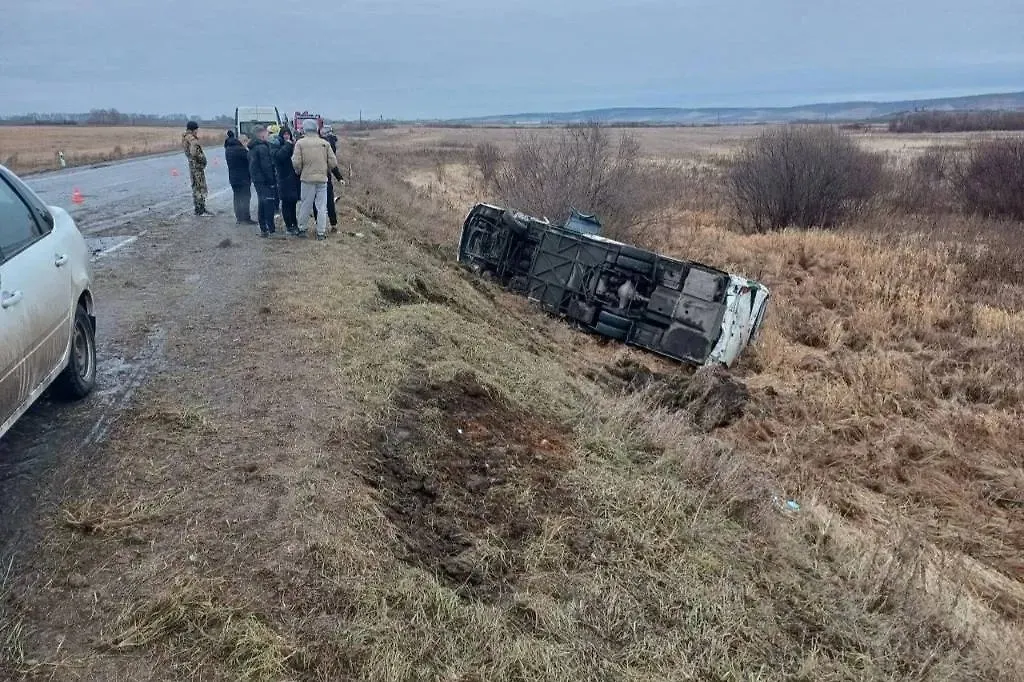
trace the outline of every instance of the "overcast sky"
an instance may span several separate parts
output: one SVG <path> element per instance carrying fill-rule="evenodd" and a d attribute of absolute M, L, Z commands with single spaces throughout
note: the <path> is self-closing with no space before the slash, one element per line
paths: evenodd
<path fill-rule="evenodd" d="M 0 114 L 116 107 L 125 112 L 230 114 L 237 105 L 272 104 L 286 111 L 307 109 L 338 118 L 370 117 L 427 118 L 628 106 L 772 106 L 854 99 L 897 99 L 1024 90 L 1024 0 L 501 0 L 350 0 L 302 2 L 290 0 L 8 0 L 0 13 Z"/>

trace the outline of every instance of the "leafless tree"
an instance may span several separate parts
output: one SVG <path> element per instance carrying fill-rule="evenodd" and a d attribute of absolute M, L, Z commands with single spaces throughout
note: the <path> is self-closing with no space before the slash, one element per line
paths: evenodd
<path fill-rule="evenodd" d="M 984 216 L 1006 217 L 1024 221 L 1024 138 L 1004 138 L 984 141 L 972 148 L 954 170 L 954 190 L 964 209 Z"/>
<path fill-rule="evenodd" d="M 613 141 L 605 129 L 595 123 L 568 127 L 555 136 L 534 133 L 520 138 L 510 154 L 502 158 L 495 171 L 493 185 L 497 195 L 509 206 L 556 221 L 566 220 L 573 208 L 585 213 L 596 214 L 604 224 L 606 233 L 615 236 L 634 235 L 656 212 L 674 199 L 675 193 L 666 187 L 672 180 L 656 168 L 642 161 L 638 140 L 628 133 L 621 134 L 617 141 Z"/>
<path fill-rule="evenodd" d="M 727 172 L 727 192 L 737 218 L 746 229 L 761 232 L 792 226 L 803 227 L 832 227 L 872 198 L 879 189 L 883 175 L 883 160 L 881 156 L 860 149 L 853 140 L 834 127 L 810 126 L 786 126 L 769 129 L 745 145 Z"/>
<path fill-rule="evenodd" d="M 987 131 L 1002 130 L 1024 130 L 1024 111 L 924 111 L 906 114 L 889 122 L 889 131 L 900 133 Z"/>
<path fill-rule="evenodd" d="M 474 159 L 481 173 L 483 181 L 485 187 L 491 187 L 495 180 L 499 165 L 502 160 L 501 150 L 496 144 L 489 142 L 484 142 L 477 145 L 474 150 Z"/>

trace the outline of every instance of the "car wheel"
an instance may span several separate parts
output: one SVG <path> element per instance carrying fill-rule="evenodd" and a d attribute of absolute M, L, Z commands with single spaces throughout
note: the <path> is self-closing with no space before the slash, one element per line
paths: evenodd
<path fill-rule="evenodd" d="M 80 305 L 76 310 L 72 334 L 70 354 L 68 365 L 55 382 L 55 391 L 61 397 L 68 400 L 74 400 L 84 398 L 92 392 L 96 383 L 96 354 L 95 331 L 93 323 L 84 307 Z"/>
<path fill-rule="evenodd" d="M 620 341 L 626 341 L 628 334 L 628 329 L 622 329 L 618 327 L 611 326 L 602 322 L 598 322 L 593 329 L 600 335 Z"/>
<path fill-rule="evenodd" d="M 627 332 L 631 329 L 632 321 L 628 318 L 605 311 L 601 311 L 598 318 L 598 323 Z"/>

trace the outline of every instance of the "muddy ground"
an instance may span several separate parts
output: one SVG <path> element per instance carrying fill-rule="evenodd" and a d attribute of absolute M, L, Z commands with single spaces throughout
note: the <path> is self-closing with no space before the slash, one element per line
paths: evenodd
<path fill-rule="evenodd" d="M 0 535 L 6 556 L 31 539 L 34 518 L 39 504 L 54 504 L 54 494 L 70 482 L 59 479 L 58 469 L 73 478 L 90 469 L 103 441 L 125 408 L 132 404 L 139 389 L 157 380 L 168 367 L 168 351 L 187 343 L 190 353 L 210 356 L 212 363 L 231 350 L 219 342 L 200 346 L 195 330 L 222 331 L 221 321 L 231 318 L 250 292 L 263 266 L 264 253 L 255 243 L 255 235 L 237 225 L 223 213 L 211 223 L 188 217 L 182 219 L 180 202 L 170 202 L 154 215 L 111 226 L 116 216 L 114 204 L 105 205 L 98 220 L 83 219 L 81 226 L 92 246 L 123 245 L 115 251 L 98 255 L 93 262 L 98 323 L 98 388 L 94 396 L 80 404 L 65 404 L 43 397 L 0 443 Z"/>

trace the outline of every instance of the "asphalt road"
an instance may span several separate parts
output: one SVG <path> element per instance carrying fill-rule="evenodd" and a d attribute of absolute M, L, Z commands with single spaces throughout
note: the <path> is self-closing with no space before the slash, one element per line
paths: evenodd
<path fill-rule="evenodd" d="M 68 210 L 86 237 L 114 228 L 130 226 L 147 217 L 177 214 L 191 210 L 191 191 L 187 161 L 181 152 L 34 175 L 24 179 L 48 205 L 54 205 Z M 207 177 L 211 205 L 219 204 L 230 192 L 222 148 L 209 147 L 205 150 L 208 158 Z M 83 202 L 76 204 L 71 200 L 76 188 L 80 192 Z"/>
<path fill-rule="evenodd" d="M 191 324 L 212 290 L 223 292 L 246 274 L 234 268 L 211 267 L 210 257 L 238 257 L 258 241 L 255 228 L 235 226 L 222 148 L 207 149 L 209 206 L 217 218 L 194 218 L 186 159 L 181 153 L 29 176 L 24 179 L 47 204 L 63 207 L 71 213 L 93 250 L 94 288 L 97 304 L 98 387 L 93 396 L 79 403 L 64 404 L 43 396 L 0 442 L 0 560 L 30 540 L 40 505 L 53 502 L 66 482 L 54 478 L 68 475 L 68 461 L 89 460 L 122 410 L 128 407 L 140 388 L 163 367 L 168 335 Z M 215 246 L 227 237 L 238 245 L 229 251 Z M 84 196 L 81 204 L 71 202 L 75 188 Z M 212 273 L 231 281 L 207 282 Z"/>

